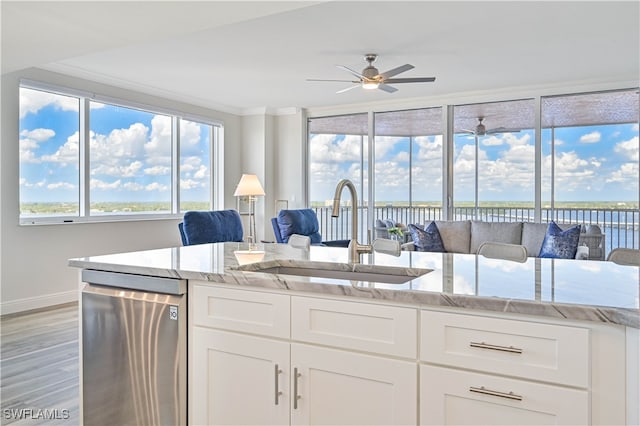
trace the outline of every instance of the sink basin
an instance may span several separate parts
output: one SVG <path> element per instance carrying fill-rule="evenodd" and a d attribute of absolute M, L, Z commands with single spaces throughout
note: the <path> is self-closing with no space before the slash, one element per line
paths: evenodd
<path fill-rule="evenodd" d="M 402 284 L 430 272 L 432 269 L 356 264 L 350 264 L 326 262 L 298 261 L 281 261 L 258 262 L 239 266 L 230 269 L 242 271 L 268 273 L 273 274 L 312 277 L 327 279 L 376 282 L 391 284 Z"/>

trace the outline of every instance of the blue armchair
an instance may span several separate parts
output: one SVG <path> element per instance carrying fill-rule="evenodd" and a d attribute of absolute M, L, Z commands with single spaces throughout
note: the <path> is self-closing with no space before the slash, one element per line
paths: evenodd
<path fill-rule="evenodd" d="M 277 243 L 287 243 L 291 234 L 297 234 L 311 237 L 311 245 L 319 245 L 345 247 L 349 245 L 349 240 L 322 241 L 322 237 L 319 231 L 319 225 L 316 214 L 312 209 L 294 209 L 290 210 L 281 210 L 276 217 L 271 219 L 272 225 Z"/>
<path fill-rule="evenodd" d="M 231 209 L 229 210 L 207 211 L 189 211 L 184 214 L 183 221 L 177 225 L 180 232 L 183 246 L 207 243 L 226 242 L 243 242 L 243 229 L 241 219 L 239 213 L 235 210 Z"/>

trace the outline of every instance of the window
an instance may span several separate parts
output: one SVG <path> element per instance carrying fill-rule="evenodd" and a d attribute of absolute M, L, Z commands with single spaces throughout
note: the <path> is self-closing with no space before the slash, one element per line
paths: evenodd
<path fill-rule="evenodd" d="M 90 102 L 90 146 L 89 155 L 90 173 L 90 215 L 118 214 L 171 213 L 172 120 L 170 116 L 107 104 Z"/>
<path fill-rule="evenodd" d="M 310 200 L 319 217 L 329 214 L 329 206 L 335 184 L 342 176 L 360 180 L 359 193 L 366 197 L 373 187 L 375 209 L 367 215 L 370 224 L 377 219 L 390 219 L 396 222 L 422 224 L 431 219 L 546 222 L 554 220 L 562 224 L 598 225 L 605 236 L 605 253 L 616 247 L 640 248 L 640 142 L 639 138 L 640 100 L 638 88 L 613 91 L 538 97 L 527 99 L 458 105 L 400 111 L 372 112 L 334 117 L 318 117 L 309 119 L 309 178 Z M 332 239 L 350 238 L 348 227 L 339 227 L 321 222 L 321 231 L 332 226 Z M 373 171 L 367 162 L 367 145 L 375 164 Z M 368 228 L 358 230 L 360 241 L 366 241 Z"/>
<path fill-rule="evenodd" d="M 535 113 L 533 100 L 514 101 L 454 106 L 454 155 L 453 159 L 455 219 L 474 219 L 488 221 L 518 220 L 534 221 L 535 188 L 535 136 L 534 129 Z"/>
<path fill-rule="evenodd" d="M 542 134 L 542 187 L 543 219 L 575 223 L 597 224 L 606 235 L 607 248 L 623 247 L 636 248 L 640 247 L 638 228 L 640 222 L 639 205 L 639 114 L 638 90 L 629 90 L 546 97 L 541 98 Z"/>
<path fill-rule="evenodd" d="M 80 186 L 79 173 L 79 149 L 80 127 L 79 119 L 80 101 L 78 97 L 68 96 L 21 87 L 20 94 L 19 116 L 20 212 L 21 218 L 30 218 L 46 215 L 53 215 L 67 217 L 78 217 L 80 212 L 79 193 Z"/>
<path fill-rule="evenodd" d="M 180 212 L 185 212 L 189 210 L 208 210 L 211 204 L 212 182 L 211 166 L 214 162 L 211 154 L 212 140 L 218 140 L 218 127 L 182 119 L 180 123 Z"/>
<path fill-rule="evenodd" d="M 173 114 L 113 103 L 98 102 L 83 95 L 70 95 L 62 90 L 46 90 L 25 85 L 20 88 L 20 218 L 22 223 L 102 220 L 125 219 L 129 217 L 165 217 L 179 214 L 187 210 L 212 208 L 212 166 L 219 125 L 185 119 Z M 85 124 L 81 118 L 88 117 Z"/>
<path fill-rule="evenodd" d="M 375 219 L 387 219 L 404 224 L 413 223 L 423 223 L 428 220 L 441 218 L 443 176 L 442 171 L 443 160 L 442 129 L 442 108 L 434 108 L 374 113 L 375 129 L 375 196 L 376 206 Z"/>
<path fill-rule="evenodd" d="M 368 135 L 367 137 L 368 119 L 367 114 L 351 115 L 309 120 L 309 199 L 310 207 L 315 209 L 319 220 L 322 235 L 324 240 L 338 239 L 338 236 L 351 235 L 351 220 L 350 199 L 346 189 L 342 197 L 344 207 L 337 219 L 331 217 L 332 202 L 338 182 L 345 178 L 351 180 L 357 190 L 359 204 L 358 221 L 360 238 L 366 234 L 367 224 L 366 208 L 367 204 Z"/>

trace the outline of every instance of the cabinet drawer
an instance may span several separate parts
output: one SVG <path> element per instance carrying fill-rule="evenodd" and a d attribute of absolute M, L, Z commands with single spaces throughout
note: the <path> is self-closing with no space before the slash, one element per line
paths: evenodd
<path fill-rule="evenodd" d="M 520 425 L 524 424 L 537 425 L 563 424 L 568 425 L 589 424 L 589 391 L 565 388 L 559 386 L 534 383 L 523 380 L 505 378 L 435 366 L 420 365 L 420 412 L 421 424 L 444 425 L 472 424 L 485 425 Z"/>
<path fill-rule="evenodd" d="M 428 362 L 550 382 L 585 388 L 589 387 L 590 355 L 589 330 L 583 328 L 535 323 L 486 317 L 425 311 L 421 311 L 421 327 L 420 360 Z"/>
<path fill-rule="evenodd" d="M 417 352 L 417 313 L 415 309 L 394 307 L 371 304 L 301 297 L 292 297 L 292 339 L 312 343 L 323 344 L 345 349 L 352 349 L 411 358 L 416 358 Z"/>
<path fill-rule="evenodd" d="M 246 290 L 240 290 L 211 286 L 205 286 L 195 285 L 189 297 L 193 307 L 193 320 L 196 325 L 284 338 L 290 338 L 290 297 L 285 295 Z"/>

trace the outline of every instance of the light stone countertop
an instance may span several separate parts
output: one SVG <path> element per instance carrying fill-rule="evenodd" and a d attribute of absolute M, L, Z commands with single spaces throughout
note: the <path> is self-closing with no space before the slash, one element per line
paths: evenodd
<path fill-rule="evenodd" d="M 430 271 L 400 284 L 348 280 L 241 271 L 233 268 L 254 268 L 257 261 L 275 267 L 301 263 L 322 262 L 322 268 L 328 270 L 350 270 L 353 266 L 347 264 L 347 248 L 313 247 L 308 251 L 283 244 L 259 244 L 252 247 L 245 243 L 217 243 L 77 258 L 68 260 L 71 267 L 151 276 L 201 280 L 235 285 L 308 292 L 322 294 L 384 300 L 428 306 L 451 307 L 610 323 L 640 328 L 639 294 L 640 290 L 640 267 L 622 266 L 608 262 L 529 258 L 525 264 L 464 254 L 404 252 L 399 257 L 378 253 L 362 256 L 362 269 L 391 267 L 391 269 L 404 268 L 408 275 L 414 276 L 425 270 Z"/>

